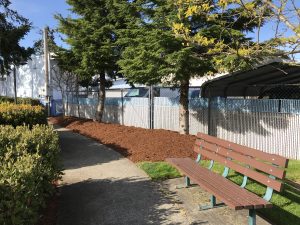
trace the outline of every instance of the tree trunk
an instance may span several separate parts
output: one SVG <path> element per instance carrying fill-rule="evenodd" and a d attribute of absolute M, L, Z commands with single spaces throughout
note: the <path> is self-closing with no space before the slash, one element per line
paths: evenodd
<path fill-rule="evenodd" d="M 182 134 L 189 134 L 189 101 L 188 97 L 189 91 L 189 80 L 182 80 L 180 84 L 180 90 L 179 109 L 179 132 Z"/>
<path fill-rule="evenodd" d="M 105 81 L 106 83 L 105 77 L 105 73 L 101 73 L 100 76 L 100 85 L 99 89 L 98 104 L 96 114 L 96 121 L 101 122 L 102 122 L 102 119 L 104 111 L 105 95 Z"/>

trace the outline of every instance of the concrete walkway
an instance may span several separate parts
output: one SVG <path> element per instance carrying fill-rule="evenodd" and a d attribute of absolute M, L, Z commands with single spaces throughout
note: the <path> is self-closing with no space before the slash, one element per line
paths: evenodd
<path fill-rule="evenodd" d="M 215 225 L 224 224 L 247 224 L 246 211 L 240 212 L 236 212 L 225 207 L 216 209 L 199 212 L 197 204 L 207 201 L 210 196 L 198 187 L 194 187 L 187 189 L 174 189 L 175 185 L 183 182 L 182 178 L 169 180 L 161 183 L 155 182 L 151 182 L 146 174 L 133 163 L 116 152 L 90 139 L 63 128 L 57 129 L 60 136 L 64 169 L 63 179 L 60 186 L 60 193 L 57 225 L 126 225 L 169 224 L 175 225 L 184 224 L 211 224 Z M 267 223 L 258 217 L 258 224 L 265 225 Z"/>
<path fill-rule="evenodd" d="M 173 201 L 171 196 L 165 197 L 160 190 L 160 185 L 150 181 L 148 177 L 143 171 L 139 169 L 129 160 L 123 157 L 118 153 L 92 140 L 62 128 L 58 129 L 60 135 L 63 163 L 65 169 L 62 183 L 58 213 L 58 225 L 82 225 L 127 224 L 132 225 L 155 224 L 190 224 L 180 209 L 177 203 Z"/>

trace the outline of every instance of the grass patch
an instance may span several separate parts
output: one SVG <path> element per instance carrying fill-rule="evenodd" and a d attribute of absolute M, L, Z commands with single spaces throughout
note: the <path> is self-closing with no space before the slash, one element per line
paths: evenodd
<path fill-rule="evenodd" d="M 285 225 L 287 224 L 300 225 L 300 190 L 295 188 L 288 184 L 285 184 L 284 189 L 281 193 L 274 192 L 271 202 L 274 206 L 270 209 L 260 209 L 259 212 L 265 217 L 279 225 L 280 224 Z M 180 173 L 173 167 L 169 164 L 165 162 L 144 162 L 138 164 L 140 168 L 144 170 L 153 180 L 162 180 L 171 178 L 180 177 Z M 295 182 L 300 182 L 300 161 L 294 160 L 290 160 L 289 165 L 287 171 L 287 178 Z M 248 178 L 246 189 L 257 194 L 262 197 L 265 193 L 266 187 Z M 239 185 L 242 184 L 243 176 L 231 170 L 230 170 L 228 178 Z M 212 170 L 217 173 L 222 174 L 224 167 L 218 163 L 215 163 Z M 201 165 L 205 167 L 209 166 L 209 161 L 201 161 Z"/>
<path fill-rule="evenodd" d="M 153 180 L 163 180 L 180 177 L 181 175 L 176 168 L 172 167 L 171 165 L 166 162 L 142 162 L 137 164 L 140 168 L 146 172 Z"/>
<path fill-rule="evenodd" d="M 263 216 L 267 218 L 271 221 L 276 222 L 276 224 L 280 224 L 285 225 L 287 224 L 300 225 L 300 190 L 297 189 L 286 183 L 283 191 L 279 193 L 275 191 L 270 202 L 273 204 L 273 208 L 269 209 L 262 209 L 258 210 Z M 295 182 L 299 182 L 300 174 L 300 161 L 294 160 L 290 160 L 287 170 L 286 178 Z M 262 197 L 265 195 L 266 187 L 248 178 L 246 189 L 257 194 Z M 240 186 L 241 182 L 242 184 L 243 176 L 231 170 L 230 171 L 228 178 Z M 218 163 L 214 163 L 213 171 L 217 173 L 222 174 L 224 166 L 223 166 Z M 206 167 L 209 165 L 209 161 L 202 161 L 201 165 Z"/>
<path fill-rule="evenodd" d="M 286 178 L 295 182 L 296 182 L 300 183 L 300 160 L 290 160 L 288 166 L 286 174 Z"/>

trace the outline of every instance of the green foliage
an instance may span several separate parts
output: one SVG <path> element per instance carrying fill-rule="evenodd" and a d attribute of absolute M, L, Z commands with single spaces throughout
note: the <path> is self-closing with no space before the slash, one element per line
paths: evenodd
<path fill-rule="evenodd" d="M 169 164 L 165 162 L 143 162 L 138 164 L 138 166 L 143 170 L 154 180 L 162 180 L 174 178 L 179 177 L 181 176 L 179 172 L 173 167 Z"/>
<path fill-rule="evenodd" d="M 125 29 L 119 30 L 120 44 L 126 46 L 122 52 L 122 57 L 118 62 L 122 70 L 121 71 L 129 81 L 135 83 L 150 84 L 165 83 L 176 86 L 183 80 L 189 80 L 191 77 L 203 74 L 207 67 L 211 67 L 210 62 L 206 59 L 197 57 L 197 50 L 192 46 L 187 46 L 182 38 L 176 38 L 171 28 L 170 22 L 176 15 L 176 9 L 171 1 L 141 1 L 137 3 L 136 9 L 144 16 L 133 18 L 132 24 Z"/>
<path fill-rule="evenodd" d="M 67 2 L 71 7 L 71 11 L 79 17 L 75 18 L 69 18 L 71 17 L 64 18 L 60 15 L 56 15 L 56 18 L 60 21 L 59 31 L 67 35 L 66 42 L 70 44 L 75 55 L 81 65 L 77 69 L 76 74 L 82 75 L 82 78 L 88 77 L 90 78 L 97 74 L 105 74 L 113 76 L 118 69 L 116 66 L 116 61 L 119 56 L 118 48 L 115 43 L 117 39 L 117 36 L 115 31 L 117 26 L 122 26 L 123 23 L 116 8 L 117 2 L 106 0 L 99 1 L 87 0 L 68 0 Z"/>
<path fill-rule="evenodd" d="M 0 126 L 0 197 L 0 224 L 13 225 L 34 224 L 37 222 L 41 208 L 45 206 L 46 198 L 52 194 L 54 190 L 52 182 L 60 178 L 61 171 L 58 161 L 59 146 L 57 133 L 51 127 L 44 125 L 36 125 L 31 130 L 26 126 L 14 128 L 11 126 Z"/>
<path fill-rule="evenodd" d="M 99 101 L 96 114 L 96 120 L 101 121 L 104 110 L 105 94 L 105 89 L 108 84 L 106 80 L 107 76 L 113 77 L 117 74 L 119 69 L 116 63 L 120 55 L 120 48 L 116 42 L 118 38 L 116 30 L 126 25 L 126 21 L 122 15 L 127 11 L 118 10 L 120 5 L 126 5 L 131 4 L 126 0 L 121 0 L 117 1 L 105 0 L 98 1 L 90 0 L 67 0 L 67 2 L 71 7 L 72 13 L 78 15 L 74 18 L 69 17 L 65 18 L 60 15 L 56 15 L 56 18 L 59 22 L 59 31 L 67 36 L 66 41 L 71 47 L 71 51 L 74 56 L 77 63 L 74 73 L 79 76 L 79 80 L 81 84 L 90 85 L 92 79 L 95 75 L 99 75 L 99 80 L 96 81 L 97 86 L 99 82 Z"/>
<path fill-rule="evenodd" d="M 18 105 L 7 103 L 0 103 L 0 125 L 11 125 L 15 127 L 18 126 L 23 125 L 27 125 L 31 127 L 36 124 L 46 124 L 47 122 L 46 118 L 47 118 L 45 110 L 42 106 L 34 106 L 22 104 Z"/>
<path fill-rule="evenodd" d="M 42 106 L 42 105 L 39 99 L 27 98 L 19 98 L 21 97 L 17 98 L 18 105 L 19 104 L 26 104 L 34 106 Z M 0 103 L 14 103 L 14 98 L 10 97 L 2 96 L 0 96 Z"/>
<path fill-rule="evenodd" d="M 203 76 L 207 74 L 225 70 L 229 71 L 243 69 L 248 67 L 253 63 L 257 62 L 259 56 L 250 58 L 243 47 L 245 45 L 251 45 L 251 39 L 247 38 L 245 32 L 251 31 L 258 25 L 258 21 L 253 21 L 251 16 L 247 15 L 237 18 L 233 17 L 238 9 L 232 9 L 222 12 L 218 8 L 212 7 L 205 7 L 203 2 L 198 5 L 204 13 L 193 13 L 187 17 L 185 14 L 189 4 L 183 4 L 179 11 L 176 1 L 167 0 L 143 0 L 137 2 L 137 10 L 143 15 L 139 18 L 136 17 L 128 28 L 120 30 L 120 43 L 126 47 L 122 53 L 122 57 L 118 62 L 124 75 L 131 82 L 147 84 L 165 83 L 177 86 L 182 81 L 189 82 L 190 78 Z M 231 24 L 230 28 L 223 29 Z M 214 15 L 214 19 L 210 18 Z"/>

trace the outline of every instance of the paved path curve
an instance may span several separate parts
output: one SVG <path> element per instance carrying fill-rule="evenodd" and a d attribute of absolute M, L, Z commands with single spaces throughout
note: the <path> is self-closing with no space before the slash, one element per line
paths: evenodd
<path fill-rule="evenodd" d="M 147 175 L 129 160 L 109 148 L 81 135 L 64 128 L 58 128 L 61 144 L 64 173 L 60 188 L 60 193 L 57 225 L 146 225 L 151 224 L 158 225 L 160 224 L 185 225 L 189 224 L 194 225 L 202 224 L 209 225 L 218 225 L 222 224 L 235 225 L 247 224 L 247 210 L 235 211 L 225 207 L 204 211 L 198 211 L 198 203 L 205 204 L 209 198 L 209 194 L 203 191 L 197 186 L 186 189 L 174 189 L 175 185 L 183 183 L 183 178 L 173 179 L 160 183 L 156 182 L 151 182 Z M 268 225 L 267 222 L 258 217 L 257 225 Z"/>
<path fill-rule="evenodd" d="M 150 181 L 147 175 L 130 161 L 111 149 L 92 140 L 63 128 L 56 129 L 59 133 L 61 144 L 64 173 L 60 189 L 61 193 L 60 196 L 58 214 L 58 225 L 97 225 L 114 224 L 118 225 L 125 224 L 135 225 L 160 224 L 190 224 L 187 219 L 184 213 L 173 199 L 172 196 L 166 197 L 160 189 L 160 185 Z"/>

